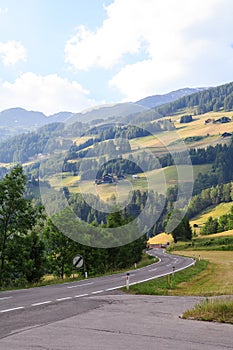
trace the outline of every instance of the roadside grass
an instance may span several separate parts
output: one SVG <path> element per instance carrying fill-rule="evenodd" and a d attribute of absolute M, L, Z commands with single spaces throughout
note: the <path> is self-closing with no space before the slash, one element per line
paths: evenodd
<path fill-rule="evenodd" d="M 130 286 L 129 293 L 133 294 L 156 295 L 167 295 L 165 296 L 171 295 L 175 296 L 188 295 L 193 295 L 193 288 L 188 287 L 188 288 L 184 287 L 184 283 L 188 283 L 195 284 L 197 277 L 204 273 L 208 267 L 209 263 L 205 260 L 198 260 L 195 265 L 188 268 L 184 270 L 180 271 L 174 273 L 174 277 L 171 273 L 170 277 L 166 276 L 162 277 L 149 281 L 134 285 Z M 126 287 L 122 289 L 126 292 Z"/>
<path fill-rule="evenodd" d="M 229 295 L 233 295 L 233 256 L 232 251 L 208 251 L 185 250 L 181 251 L 173 251 L 174 254 L 196 258 L 196 265 L 175 273 L 173 278 L 171 275 L 171 285 L 168 284 L 168 277 L 163 277 L 136 285 L 130 286 L 130 293 L 137 294 L 160 295 L 170 295 L 179 296 L 184 295 L 207 296 Z"/>
<path fill-rule="evenodd" d="M 185 311 L 183 315 L 182 314 L 182 318 L 187 319 L 192 319 L 204 321 L 210 321 L 233 324 L 233 298 L 231 297 L 226 297 L 222 298 L 215 298 L 211 299 L 207 298 L 199 304 L 195 305 L 193 309 Z"/>

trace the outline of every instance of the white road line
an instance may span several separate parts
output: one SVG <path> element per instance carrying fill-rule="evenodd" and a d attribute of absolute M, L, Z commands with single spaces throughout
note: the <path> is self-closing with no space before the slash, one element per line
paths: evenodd
<path fill-rule="evenodd" d="M 18 307 L 14 308 L 3 310 L 0 311 L 2 313 L 4 313 L 16 310 L 23 309 L 25 308 L 23 307 Z"/>
<path fill-rule="evenodd" d="M 8 296 L 10 297 L 4 297 L 0 298 L 0 301 L 6 300 L 12 298 L 12 296 Z"/>
<path fill-rule="evenodd" d="M 50 303 L 53 301 L 44 301 L 46 302 L 42 302 L 31 304 L 31 306 L 37 306 Z"/>
<path fill-rule="evenodd" d="M 69 300 L 73 298 L 71 297 L 64 297 L 62 298 L 56 299 L 56 301 L 60 301 Z"/>
<path fill-rule="evenodd" d="M 131 283 L 128 285 L 134 285 L 144 282 L 149 281 L 155 279 L 155 277 L 149 277 L 151 278 L 146 278 L 146 279 Z M 176 270 L 176 272 L 181 271 L 193 265 L 194 265 L 195 262 L 193 260 L 190 264 L 184 267 L 182 267 Z M 162 277 L 166 276 L 172 272 L 167 272 L 169 273 L 164 273 L 157 276 L 156 275 L 156 279 L 160 277 Z"/>
<path fill-rule="evenodd" d="M 154 269 L 147 270 L 150 272 L 156 271 L 157 269 L 158 268 L 154 268 Z"/>
<path fill-rule="evenodd" d="M 124 287 L 123 285 L 119 286 L 106 289 L 105 291 L 110 291 L 118 289 Z"/>
<path fill-rule="evenodd" d="M 90 285 L 91 285 L 95 282 L 89 282 L 91 283 L 80 284 L 73 286 L 66 287 L 68 288 L 68 289 L 80 287 Z"/>
<path fill-rule="evenodd" d="M 88 296 L 88 294 L 80 294 L 82 295 L 78 295 L 74 296 L 74 298 L 78 298 L 86 296 Z"/>
<path fill-rule="evenodd" d="M 171 262 L 170 264 L 165 265 L 167 266 L 171 266 Z"/>
<path fill-rule="evenodd" d="M 93 294 L 98 294 L 103 292 L 105 290 L 98 290 L 100 291 L 95 291 L 91 293 Z"/>

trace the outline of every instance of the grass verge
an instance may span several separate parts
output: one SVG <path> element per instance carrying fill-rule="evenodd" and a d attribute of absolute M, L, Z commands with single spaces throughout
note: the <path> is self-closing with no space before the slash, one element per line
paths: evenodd
<path fill-rule="evenodd" d="M 192 288 L 188 288 L 184 287 L 183 283 L 192 281 L 195 277 L 200 276 L 201 273 L 206 270 L 209 262 L 205 260 L 201 260 L 196 262 L 195 266 L 192 266 L 184 270 L 175 273 L 174 276 L 170 275 L 170 282 L 168 276 L 161 277 L 156 279 L 131 286 L 130 287 L 129 293 L 135 294 L 154 295 L 193 295 L 193 291 Z M 126 292 L 126 287 L 122 289 Z"/>
<path fill-rule="evenodd" d="M 194 308 L 190 310 L 185 311 L 183 315 L 182 314 L 182 318 L 187 319 L 192 319 L 206 321 L 210 321 L 233 324 L 233 298 L 220 298 L 208 299 L 208 298 L 204 301 L 194 306 Z"/>

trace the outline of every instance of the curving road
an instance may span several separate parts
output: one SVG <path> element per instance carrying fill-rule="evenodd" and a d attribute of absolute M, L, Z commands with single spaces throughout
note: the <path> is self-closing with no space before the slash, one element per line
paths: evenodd
<path fill-rule="evenodd" d="M 2 292 L 0 294 L 0 338 L 4 337 L 18 329 L 30 327 L 52 322 L 70 317 L 77 314 L 99 306 L 99 302 L 90 299 L 85 297 L 100 295 L 105 295 L 124 286 L 126 281 L 126 274 L 122 273 L 98 278 L 92 278 L 81 281 L 28 289 Z M 151 255 L 159 257 L 159 261 L 143 268 L 130 271 L 129 285 L 132 285 L 153 279 L 187 268 L 195 263 L 194 259 L 166 254 L 162 249 L 154 249 L 147 252 Z"/>

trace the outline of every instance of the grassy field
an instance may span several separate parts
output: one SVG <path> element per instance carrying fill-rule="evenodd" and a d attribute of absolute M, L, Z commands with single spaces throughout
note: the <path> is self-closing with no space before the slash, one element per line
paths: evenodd
<path fill-rule="evenodd" d="M 128 175 L 126 179 L 118 181 L 117 184 L 105 184 L 97 185 L 92 181 L 80 181 L 80 176 L 73 176 L 68 173 L 63 173 L 62 182 L 60 176 L 52 176 L 48 178 L 50 185 L 56 189 L 58 189 L 62 186 L 67 186 L 72 193 L 91 193 L 99 196 L 102 200 L 106 201 L 110 200 L 114 194 L 117 202 L 122 202 L 128 199 L 129 191 L 136 190 L 147 190 L 149 189 L 165 194 L 168 186 L 176 184 L 178 176 L 176 166 L 171 166 L 165 168 L 157 169 L 140 174 L 138 174 L 138 179 L 132 179 L 132 175 Z M 180 181 L 186 180 L 186 171 L 188 170 L 189 175 L 193 169 L 193 177 L 196 178 L 199 172 L 207 173 L 211 167 L 210 163 L 207 165 L 196 165 L 192 167 L 192 170 L 180 164 L 178 168 Z M 188 175 L 188 181 L 192 181 Z"/>
<path fill-rule="evenodd" d="M 174 254 L 198 258 L 200 255 L 201 260 L 209 261 L 207 269 L 187 282 L 182 283 L 179 287 L 180 291 L 182 290 L 185 294 L 189 291 L 193 295 L 211 296 L 216 295 L 233 295 L 233 252 L 231 251 L 173 251 Z"/>
<path fill-rule="evenodd" d="M 173 238 L 171 234 L 163 233 L 161 233 L 153 237 L 148 240 L 148 244 L 166 244 L 168 242 L 173 242 Z"/>
<path fill-rule="evenodd" d="M 233 202 L 228 202 L 230 203 L 220 203 L 220 204 L 216 206 L 212 206 L 206 209 L 200 214 L 195 217 L 191 220 L 190 221 L 191 226 L 193 226 L 195 224 L 199 225 L 197 226 L 202 226 L 208 219 L 211 215 L 214 218 L 218 218 L 221 216 L 230 212 L 232 205 L 233 207 Z M 197 233 L 199 233 L 199 231 L 197 228 Z"/>
<path fill-rule="evenodd" d="M 180 118 L 182 114 L 176 116 L 166 117 L 173 121 L 175 126 L 176 130 L 172 131 L 168 131 L 149 136 L 144 137 L 136 139 L 130 141 L 132 149 L 143 148 L 148 148 L 159 154 L 166 153 L 172 145 L 172 149 L 179 151 L 180 148 L 178 140 L 184 140 L 189 137 L 199 136 L 203 137 L 200 141 L 186 142 L 187 148 L 200 147 L 205 147 L 209 145 L 215 145 L 218 143 L 226 143 L 230 142 L 230 138 L 222 139 L 221 136 L 224 132 L 233 132 L 233 120 L 228 123 L 222 124 L 216 124 L 210 123 L 205 126 L 205 120 L 208 119 L 216 120 L 224 116 L 232 118 L 233 112 L 210 112 L 204 114 L 193 117 L 193 121 L 189 123 L 180 124 Z M 187 111 L 184 113 L 187 114 Z"/>

